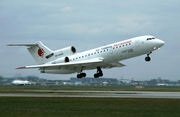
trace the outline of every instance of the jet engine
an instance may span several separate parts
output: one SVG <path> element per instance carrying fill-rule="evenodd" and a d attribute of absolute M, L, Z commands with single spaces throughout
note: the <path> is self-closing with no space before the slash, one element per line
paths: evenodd
<path fill-rule="evenodd" d="M 71 47 L 68 47 L 54 51 L 55 58 L 56 57 L 62 57 L 72 55 L 76 53 L 76 48 L 73 46 L 69 46 Z"/>
<path fill-rule="evenodd" d="M 67 57 L 63 57 L 61 58 L 60 58 L 52 62 L 52 64 L 60 63 L 64 63 L 69 62 L 69 58 Z"/>

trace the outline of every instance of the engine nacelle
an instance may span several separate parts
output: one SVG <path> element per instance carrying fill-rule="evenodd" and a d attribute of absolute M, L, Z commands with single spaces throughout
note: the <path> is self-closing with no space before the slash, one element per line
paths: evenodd
<path fill-rule="evenodd" d="M 71 47 L 67 47 L 62 49 L 57 50 L 53 52 L 55 57 L 62 57 L 72 55 L 76 53 L 76 48 L 73 46 L 69 46 Z"/>
<path fill-rule="evenodd" d="M 64 57 L 60 58 L 52 62 L 52 64 L 63 63 L 69 62 L 69 58 L 67 57 Z"/>

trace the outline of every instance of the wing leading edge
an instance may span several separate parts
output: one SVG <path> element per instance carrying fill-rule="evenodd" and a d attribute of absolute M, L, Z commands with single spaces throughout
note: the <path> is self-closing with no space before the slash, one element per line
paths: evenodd
<path fill-rule="evenodd" d="M 37 68 L 41 68 L 54 67 L 69 66 L 89 66 L 94 63 L 102 63 L 103 61 L 103 59 L 101 58 L 97 58 L 95 59 L 87 60 L 72 62 L 64 63 L 50 64 L 37 65 L 27 66 L 22 66 L 15 69 L 26 69 Z"/>

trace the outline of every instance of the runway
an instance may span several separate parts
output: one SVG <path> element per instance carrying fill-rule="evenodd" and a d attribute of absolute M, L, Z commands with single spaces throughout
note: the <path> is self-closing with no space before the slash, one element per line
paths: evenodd
<path fill-rule="evenodd" d="M 159 98 L 180 99 L 180 92 L 161 92 L 137 91 L 84 91 L 78 90 L 80 91 L 70 90 L 29 90 L 24 93 L 0 93 L 0 97 L 80 97 L 89 98 L 87 97 L 96 98 Z"/>

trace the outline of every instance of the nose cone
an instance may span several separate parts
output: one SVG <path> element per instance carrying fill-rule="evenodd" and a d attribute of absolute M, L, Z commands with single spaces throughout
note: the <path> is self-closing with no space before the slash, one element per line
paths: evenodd
<path fill-rule="evenodd" d="M 157 41 L 157 45 L 159 48 L 163 46 L 165 43 L 165 42 L 159 39 Z"/>

